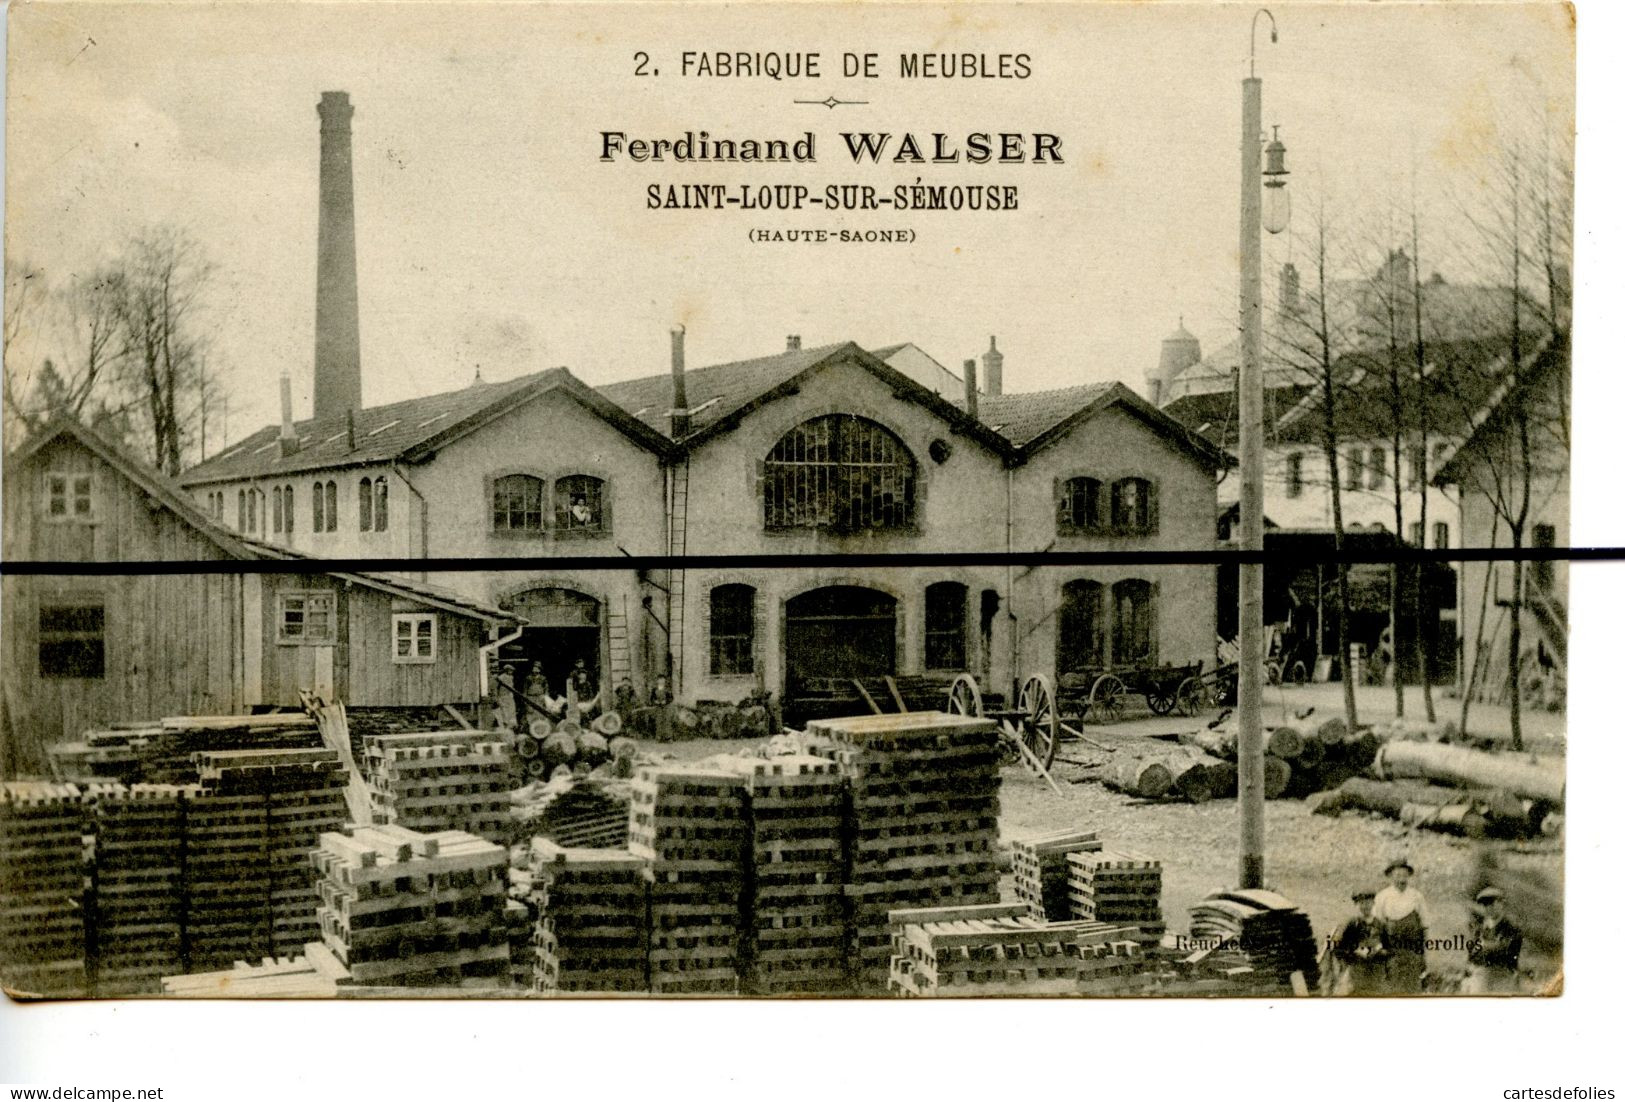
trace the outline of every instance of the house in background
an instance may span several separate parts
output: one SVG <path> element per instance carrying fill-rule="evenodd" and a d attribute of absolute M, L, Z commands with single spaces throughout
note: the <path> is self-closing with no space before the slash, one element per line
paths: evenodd
<path fill-rule="evenodd" d="M 8 657 L 0 674 L 4 723 L 0 731 L 0 775 L 20 776 L 45 770 L 44 746 L 100 725 L 180 714 L 229 714 L 298 703 L 301 688 L 356 704 L 429 704 L 472 701 L 480 698 L 479 650 L 492 630 L 513 617 L 426 584 L 372 575 L 331 573 L 290 563 L 287 573 L 126 573 L 4 576 L 0 630 Z M 272 553 L 214 523 L 165 477 L 74 420 L 56 420 L 35 431 L 5 463 L 3 538 L 5 559 L 127 564 L 155 561 L 257 562 Z"/>

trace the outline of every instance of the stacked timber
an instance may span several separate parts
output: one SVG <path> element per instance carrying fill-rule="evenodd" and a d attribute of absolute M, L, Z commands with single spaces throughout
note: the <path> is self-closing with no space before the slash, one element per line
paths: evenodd
<path fill-rule="evenodd" d="M 505 844 L 510 833 L 510 767 L 507 747 L 486 730 L 370 736 L 362 752 L 377 821 L 421 833 L 456 829 Z"/>
<path fill-rule="evenodd" d="M 832 761 L 812 755 L 797 754 L 762 758 L 730 758 L 725 761 L 742 772 L 746 783 L 749 875 L 744 900 L 741 975 L 743 993 L 759 995 L 838 994 L 846 987 L 846 934 L 843 884 L 844 852 L 841 835 L 845 809 L 845 782 Z"/>
<path fill-rule="evenodd" d="M 1174 959 L 1166 973 L 1159 976 L 1155 991 L 1161 996 L 1225 997 L 1249 997 L 1281 995 L 1289 988 L 1269 973 L 1254 967 L 1248 956 L 1237 949 L 1211 948 L 1194 951 L 1184 957 Z"/>
<path fill-rule="evenodd" d="M 1046 922 L 1028 915 L 1022 903 L 975 906 L 902 910 L 891 912 L 892 950 L 888 986 L 892 994 L 908 997 L 1052 996 L 1116 991 L 1132 987 L 1140 947 L 1120 929 L 1102 922 Z"/>
<path fill-rule="evenodd" d="M 1097 851 L 1075 851 L 1068 854 L 1069 874 L 1068 886 L 1072 917 L 1077 920 L 1135 926 L 1140 932 L 1140 941 L 1159 941 L 1166 927 L 1161 910 L 1162 873 L 1159 860 L 1121 851 L 1101 849 Z"/>
<path fill-rule="evenodd" d="M 158 993 L 162 977 L 184 971 L 183 928 L 185 917 L 186 807 L 202 791 L 197 786 L 133 784 L 100 786 L 91 792 L 94 828 L 92 969 L 94 990 L 99 997 Z"/>
<path fill-rule="evenodd" d="M 45 782 L 16 781 L 0 783 L 0 977 L 10 993 L 49 996 L 83 995 L 86 991 L 86 933 L 83 919 L 85 806 L 78 786 Z"/>
<path fill-rule="evenodd" d="M 186 849 L 184 865 L 186 971 L 203 971 L 228 968 L 238 959 L 257 960 L 271 953 L 271 877 L 269 817 L 270 804 L 264 791 L 254 784 L 241 784 L 229 771 L 210 785 L 201 787 L 186 797 Z"/>
<path fill-rule="evenodd" d="M 519 789 L 509 794 L 515 829 L 524 832 L 526 837 L 545 837 L 566 848 L 621 848 L 627 845 L 631 787 L 628 781 L 566 778 L 562 777 L 558 781 Z"/>
<path fill-rule="evenodd" d="M 1012 842 L 1015 889 L 1018 897 L 1025 902 L 1032 917 L 1042 920 L 1060 920 L 1071 914 L 1069 853 L 1098 851 L 1103 848 L 1096 831 L 1066 830 L 1016 839 Z"/>
<path fill-rule="evenodd" d="M 666 995 L 737 994 L 741 919 L 749 841 L 745 813 L 745 777 L 721 765 L 650 765 L 640 770 L 633 783 L 629 835 L 629 851 L 649 861 L 649 982 L 652 993 Z"/>
<path fill-rule="evenodd" d="M 320 934 L 315 915 L 318 896 L 310 855 L 322 834 L 341 829 L 346 819 L 345 785 L 348 773 L 336 750 L 216 750 L 197 755 L 198 774 L 204 793 L 224 797 L 258 795 L 265 804 L 263 867 L 247 863 L 244 870 L 257 881 L 262 875 L 265 885 L 264 908 L 268 943 L 262 955 L 279 956 L 295 955 Z M 219 954 L 211 952 L 208 959 L 217 960 Z M 189 873 L 193 855 L 188 850 Z"/>
<path fill-rule="evenodd" d="M 1284 897 L 1264 889 L 1215 893 L 1192 907 L 1190 932 L 1192 940 L 1211 940 L 1229 950 L 1243 953 L 1251 967 L 1279 986 L 1291 985 L 1293 973 L 1301 973 L 1304 982 L 1312 991 L 1319 983 L 1318 949 L 1308 916 Z"/>
<path fill-rule="evenodd" d="M 485 989 L 507 986 L 510 974 L 507 918 L 507 850 L 464 831 L 422 834 L 392 825 L 357 828 L 352 835 L 324 833 L 311 859 L 322 878 L 319 916 L 323 942 L 357 985 Z"/>
<path fill-rule="evenodd" d="M 348 973 L 324 946 L 311 942 L 301 953 L 286 957 L 265 957 L 257 963 L 239 960 L 229 969 L 195 974 L 166 976 L 160 981 L 164 995 L 187 998 L 330 998 L 340 994 L 340 988 L 350 983 Z"/>
<path fill-rule="evenodd" d="M 49 751 L 55 775 L 66 778 L 125 783 L 188 784 L 195 780 L 194 755 L 204 751 L 312 749 L 322 745 L 316 723 L 304 713 L 277 713 L 257 716 L 180 716 L 122 724 L 110 728 L 86 730 L 78 741 L 58 744 Z"/>
<path fill-rule="evenodd" d="M 917 712 L 822 720 L 809 724 L 814 738 L 833 746 L 825 752 L 836 761 L 849 786 L 847 887 L 850 979 L 857 994 L 886 991 L 892 952 L 888 915 L 891 910 L 990 903 L 998 901 L 998 873 L 995 855 L 999 801 L 999 741 L 994 721 L 937 712 Z"/>
<path fill-rule="evenodd" d="M 621 849 L 565 848 L 547 839 L 539 838 L 532 843 L 531 856 L 539 915 L 535 932 L 535 989 L 546 994 L 648 992 L 649 907 L 648 861 Z"/>

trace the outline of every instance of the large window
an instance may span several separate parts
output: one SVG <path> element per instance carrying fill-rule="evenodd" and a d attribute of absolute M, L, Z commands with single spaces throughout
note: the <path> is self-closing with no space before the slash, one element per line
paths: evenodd
<path fill-rule="evenodd" d="M 604 484 L 602 480 L 592 476 L 576 474 L 559 478 L 554 485 L 555 528 L 559 534 L 576 533 L 600 533 L 608 530 Z"/>
<path fill-rule="evenodd" d="M 337 641 L 335 594 L 324 591 L 291 591 L 279 594 L 278 642 L 283 644 L 330 645 Z"/>
<path fill-rule="evenodd" d="M 1080 578 L 1063 585 L 1060 610 L 1058 614 L 1057 665 L 1059 674 L 1100 668 L 1106 666 L 1104 588 L 1099 582 Z"/>
<path fill-rule="evenodd" d="M 436 660 L 438 616 L 431 613 L 407 613 L 393 615 L 394 646 L 393 662 L 397 664 L 430 663 Z"/>
<path fill-rule="evenodd" d="M 1154 491 L 1152 482 L 1142 478 L 1131 477 L 1117 480 L 1112 487 L 1111 509 L 1112 527 L 1118 532 L 1142 534 L 1152 532 L 1155 528 Z"/>
<path fill-rule="evenodd" d="M 931 670 L 961 671 L 967 668 L 966 656 L 967 586 L 957 582 L 939 582 L 928 586 L 925 593 L 925 666 Z"/>
<path fill-rule="evenodd" d="M 386 476 L 374 478 L 362 477 L 358 484 L 358 518 L 360 531 L 386 531 L 388 526 L 388 486 Z"/>
<path fill-rule="evenodd" d="M 750 586 L 742 584 L 725 584 L 713 588 L 710 593 L 710 671 L 713 676 L 752 675 L 755 671 L 755 607 L 756 591 Z"/>
<path fill-rule="evenodd" d="M 47 478 L 47 515 L 53 519 L 93 520 L 92 476 L 88 474 L 48 473 Z"/>
<path fill-rule="evenodd" d="M 1112 588 L 1114 614 L 1112 656 L 1113 664 L 1118 666 L 1144 664 L 1154 662 L 1154 588 L 1150 582 L 1139 579 L 1126 579 L 1116 583 Z"/>
<path fill-rule="evenodd" d="M 1062 482 L 1057 509 L 1057 528 L 1062 534 L 1094 532 L 1104 530 L 1110 521 L 1105 509 L 1106 499 L 1101 483 L 1096 479 L 1088 477 L 1075 477 Z"/>
<path fill-rule="evenodd" d="M 40 605 L 38 620 L 38 655 L 39 673 L 42 678 L 59 679 L 103 678 L 105 671 L 105 607 L 100 598 L 58 599 Z"/>
<path fill-rule="evenodd" d="M 846 532 L 910 528 L 915 520 L 916 464 L 912 454 L 893 433 L 871 420 L 838 413 L 804 422 L 780 439 L 764 463 L 764 524 L 770 530 L 809 528 Z"/>
<path fill-rule="evenodd" d="M 333 480 L 316 481 L 312 488 L 312 531 L 318 533 L 335 531 L 337 526 L 337 507 L 336 484 Z"/>
<path fill-rule="evenodd" d="M 491 525 L 493 531 L 499 533 L 522 533 L 541 534 L 544 529 L 544 513 L 545 483 L 540 479 L 526 474 L 512 474 L 493 479 L 492 486 Z"/>

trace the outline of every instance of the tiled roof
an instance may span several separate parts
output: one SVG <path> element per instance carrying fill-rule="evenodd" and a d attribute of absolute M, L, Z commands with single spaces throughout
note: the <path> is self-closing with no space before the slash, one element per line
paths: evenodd
<path fill-rule="evenodd" d="M 774 355 L 685 370 L 684 379 L 691 431 L 697 432 L 723 418 L 847 346 L 845 342 L 811 348 L 782 351 Z M 673 398 L 671 372 L 598 386 L 598 392 L 659 432 L 669 434 Z"/>
<path fill-rule="evenodd" d="M 347 418 L 343 415 L 321 417 L 294 423 L 300 449 L 291 456 L 282 457 L 279 447 L 279 426 L 272 423 L 181 475 L 183 485 L 245 477 L 259 477 L 331 467 L 388 462 L 462 422 L 532 388 L 542 388 L 568 374 L 562 369 L 550 369 L 501 382 L 477 383 L 461 389 L 354 411 L 355 450 L 350 449 Z"/>
<path fill-rule="evenodd" d="M 983 396 L 978 397 L 978 416 L 981 421 L 1017 445 L 1024 445 L 1100 399 L 1119 384 L 1112 382 L 1101 382 L 1043 391 Z M 954 403 L 962 407 L 962 401 Z"/>

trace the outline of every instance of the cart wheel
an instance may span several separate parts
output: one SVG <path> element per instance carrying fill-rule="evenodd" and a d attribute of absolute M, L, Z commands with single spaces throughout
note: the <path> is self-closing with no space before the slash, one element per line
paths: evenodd
<path fill-rule="evenodd" d="M 1059 718 L 1054 690 L 1049 678 L 1040 673 L 1028 677 L 1021 690 L 1018 707 L 1021 712 L 1019 738 L 1047 770 L 1053 764 L 1059 740 Z"/>
<path fill-rule="evenodd" d="M 1146 689 L 1146 696 L 1147 704 L 1152 713 L 1157 716 L 1166 716 L 1173 710 L 1176 700 L 1177 687 L 1166 683 L 1148 685 Z"/>
<path fill-rule="evenodd" d="M 1113 723 L 1122 719 L 1127 690 L 1121 679 L 1112 674 L 1102 674 L 1095 682 L 1091 689 L 1087 714 L 1092 720 L 1102 723 Z"/>
<path fill-rule="evenodd" d="M 975 678 L 968 674 L 960 674 L 954 680 L 948 692 L 947 711 L 951 714 L 980 717 L 984 714 L 981 694 Z"/>
<path fill-rule="evenodd" d="M 1272 686 L 1278 686 L 1282 684 L 1283 678 L 1282 666 L 1276 661 L 1267 661 L 1263 671 L 1265 683 Z"/>
<path fill-rule="evenodd" d="M 1305 662 L 1298 660 L 1291 667 L 1289 674 L 1290 683 L 1296 686 L 1303 686 L 1309 682 L 1309 671 Z"/>
<path fill-rule="evenodd" d="M 1176 704 L 1181 715 L 1188 717 L 1194 717 L 1207 709 L 1209 705 L 1207 684 L 1198 676 L 1189 676 L 1180 684 L 1176 693 Z"/>

